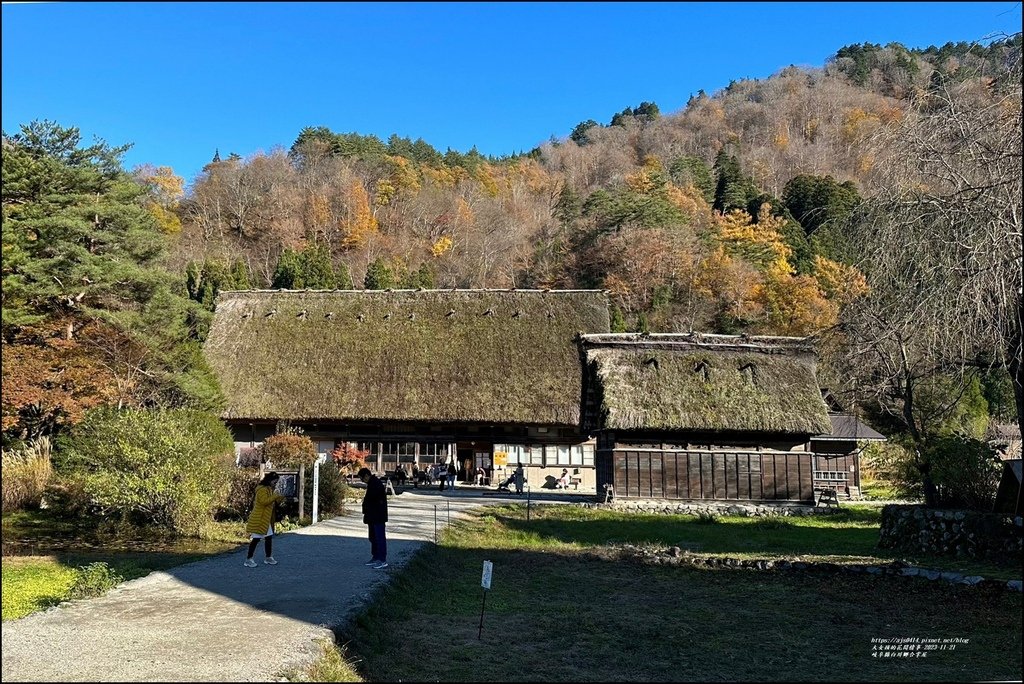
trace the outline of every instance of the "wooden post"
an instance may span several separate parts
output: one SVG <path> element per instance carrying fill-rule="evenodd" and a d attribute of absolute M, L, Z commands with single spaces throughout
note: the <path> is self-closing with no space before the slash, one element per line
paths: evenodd
<path fill-rule="evenodd" d="M 300 520 L 304 517 L 304 482 L 305 464 L 300 464 L 297 487 L 298 495 L 298 513 Z"/>

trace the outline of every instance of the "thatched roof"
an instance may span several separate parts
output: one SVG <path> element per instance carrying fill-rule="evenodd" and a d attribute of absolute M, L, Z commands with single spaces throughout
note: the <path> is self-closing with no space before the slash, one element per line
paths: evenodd
<path fill-rule="evenodd" d="M 832 427 L 815 376 L 816 355 L 813 346 L 804 338 L 758 337 L 688 334 L 612 334 L 582 336 L 586 359 L 600 390 L 601 426 L 621 430 L 728 431 L 811 434 L 826 433 Z"/>
<path fill-rule="evenodd" d="M 204 351 L 228 399 L 225 419 L 367 420 L 579 425 L 582 366 L 575 334 L 609 330 L 607 295 L 599 291 L 398 290 L 394 291 L 222 291 Z"/>

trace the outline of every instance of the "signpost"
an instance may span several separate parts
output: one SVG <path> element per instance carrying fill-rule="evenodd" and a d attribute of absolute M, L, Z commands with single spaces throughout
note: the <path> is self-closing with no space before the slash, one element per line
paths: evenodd
<path fill-rule="evenodd" d="M 495 451 L 492 458 L 492 466 L 493 464 L 492 476 L 494 482 L 502 482 L 504 478 L 504 472 L 506 465 L 507 467 L 508 456 L 507 452 L 501 451 Z M 500 476 L 498 473 L 499 470 L 503 472 Z"/>
<path fill-rule="evenodd" d="M 312 512 L 312 523 L 316 524 L 318 521 L 319 506 L 318 502 L 319 498 L 319 490 L 320 466 L 327 461 L 327 454 L 320 454 L 313 465 L 313 489 Z"/>
<path fill-rule="evenodd" d="M 483 568 L 481 584 L 483 588 L 483 595 L 480 620 L 478 632 L 478 640 L 482 638 L 482 631 L 487 592 L 490 588 L 493 568 L 493 562 L 484 560 L 483 563 Z"/>

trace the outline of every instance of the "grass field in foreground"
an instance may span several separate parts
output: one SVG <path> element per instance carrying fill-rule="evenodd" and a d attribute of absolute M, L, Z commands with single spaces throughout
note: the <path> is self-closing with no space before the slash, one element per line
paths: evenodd
<path fill-rule="evenodd" d="M 75 568 L 103 561 L 118 575 L 129 580 L 235 548 L 245 542 L 242 523 L 212 523 L 205 539 L 170 537 L 143 530 L 135 530 L 135 536 L 99 531 L 95 521 L 81 518 L 65 517 L 46 511 L 31 511 L 3 515 L 2 621 L 19 618 L 59 603 L 66 598 L 75 581 Z"/>
<path fill-rule="evenodd" d="M 878 539 L 870 511 L 852 512 L 845 519 L 801 519 L 790 525 L 770 525 L 746 519 L 705 524 L 680 516 L 626 516 L 554 506 L 535 509 L 529 523 L 518 507 L 484 511 L 447 533 L 441 546 L 424 549 L 339 637 L 345 655 L 313 677 L 318 680 L 415 681 L 637 681 L 731 680 L 772 681 L 916 681 L 1021 679 L 1021 594 L 991 591 L 907 578 L 713 570 L 635 565 L 604 559 L 600 549 L 610 543 L 703 544 L 701 552 L 747 552 L 770 558 L 772 551 L 830 557 L 871 553 L 866 538 Z M 925 657 L 886 659 L 871 656 L 874 637 L 967 638 L 953 650 L 929 652 Z M 481 604 L 480 576 L 482 560 L 494 561 L 494 580 L 487 601 L 482 638 L 477 638 Z"/>
<path fill-rule="evenodd" d="M 156 570 L 163 570 L 206 557 L 209 553 L 138 552 L 110 553 L 85 552 L 81 553 L 66 553 L 44 556 L 5 556 L 2 562 L 2 620 L 6 621 L 19 618 L 57 604 L 66 599 L 77 577 L 74 569 L 98 562 L 106 562 L 113 572 L 126 580 L 145 576 Z"/>

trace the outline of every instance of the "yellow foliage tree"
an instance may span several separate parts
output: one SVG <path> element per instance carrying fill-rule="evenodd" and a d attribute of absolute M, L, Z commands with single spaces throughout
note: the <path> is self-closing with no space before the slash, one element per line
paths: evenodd
<path fill-rule="evenodd" d="M 332 214 L 329 200 L 323 192 L 314 191 L 309 194 L 307 209 L 308 215 L 308 226 L 316 231 L 325 227 L 331 223 Z"/>
<path fill-rule="evenodd" d="M 462 196 L 457 199 L 456 213 L 459 223 L 463 225 L 471 224 L 475 219 L 474 213 L 470 205 Z"/>
<path fill-rule="evenodd" d="M 550 193 L 556 181 L 535 159 L 521 159 L 504 166 L 504 181 L 506 189 L 511 189 L 513 183 L 520 180 L 525 181 L 527 189 L 531 192 L 537 194 Z"/>
<path fill-rule="evenodd" d="M 176 234 L 181 231 L 182 223 L 178 214 L 173 210 L 156 203 L 152 203 L 147 207 L 150 213 L 154 216 L 161 231 L 167 234 Z"/>
<path fill-rule="evenodd" d="M 784 225 L 784 219 L 772 216 L 770 212 L 771 208 L 767 202 L 760 207 L 757 224 L 746 211 L 736 209 L 724 214 L 715 214 L 718 238 L 729 251 L 740 255 L 757 266 L 768 275 L 790 274 L 793 270 L 789 262 L 792 251 L 784 242 L 780 231 Z"/>
<path fill-rule="evenodd" d="M 419 172 L 413 163 L 409 160 L 403 157 L 397 156 L 388 157 L 391 167 L 391 171 L 388 179 L 390 183 L 394 188 L 396 194 L 400 194 L 405 193 L 414 194 L 419 191 L 422 185 Z"/>
<path fill-rule="evenodd" d="M 675 328 L 692 330 L 707 329 L 728 319 L 739 323 L 755 319 L 761 312 L 753 298 L 756 286 L 763 280 L 763 276 L 747 262 L 733 257 L 719 244 L 706 251 L 692 244 L 683 246 L 671 257 L 676 266 L 673 272 L 673 285 L 675 308 L 671 325 Z"/>
<path fill-rule="evenodd" d="M 693 279 L 690 284 L 694 293 L 711 302 L 715 309 L 735 319 L 746 319 L 754 317 L 760 310 L 754 296 L 762 278 L 752 267 L 730 256 L 722 245 L 718 245 L 699 259 L 693 274 Z"/>
<path fill-rule="evenodd" d="M 780 126 L 776 131 L 773 141 L 773 145 L 780 150 L 784 150 L 788 148 L 790 142 L 788 129 L 784 127 Z"/>
<path fill-rule="evenodd" d="M 161 231 L 168 234 L 176 234 L 180 232 L 182 223 L 177 211 L 184 196 L 184 179 L 176 175 L 171 167 L 167 166 L 154 167 L 150 165 L 143 165 L 135 169 L 134 174 L 137 179 L 149 187 L 149 195 L 146 201 L 146 207 L 154 217 Z"/>
<path fill-rule="evenodd" d="M 361 181 L 357 178 L 353 178 L 347 188 L 346 195 L 346 214 L 339 223 L 342 236 L 341 249 L 355 249 L 364 247 L 370 235 L 378 230 L 378 224 L 377 220 L 371 211 L 369 197 Z"/>
<path fill-rule="evenodd" d="M 452 250 L 454 243 L 452 239 L 445 235 L 443 235 L 433 243 L 430 249 L 432 256 L 436 258 L 440 258 Z"/>
<path fill-rule="evenodd" d="M 482 163 L 475 169 L 474 176 L 479 183 L 486 194 L 492 197 L 496 197 L 499 193 L 499 187 L 494 173 L 494 169 L 487 163 Z"/>
<path fill-rule="evenodd" d="M 628 188 L 637 194 L 648 194 L 665 184 L 664 173 L 664 169 L 658 159 L 652 155 L 648 155 L 644 160 L 643 166 L 635 172 L 626 176 L 625 182 Z"/>
<path fill-rule="evenodd" d="M 699 189 L 692 185 L 682 188 L 670 183 L 666 187 L 666 198 L 687 217 L 689 225 L 702 228 L 713 225 L 714 217 L 712 208 L 707 202 Z"/>
<path fill-rule="evenodd" d="M 161 166 L 151 170 L 145 166 L 141 172 L 143 179 L 151 185 L 155 199 L 166 206 L 175 206 L 184 196 L 184 179 L 176 175 L 170 166 Z"/>
<path fill-rule="evenodd" d="M 816 255 L 814 259 L 814 275 L 822 291 L 827 298 L 841 307 L 858 298 L 868 293 L 869 287 L 863 274 L 856 268 Z"/>
<path fill-rule="evenodd" d="M 444 166 L 440 168 L 428 167 L 422 167 L 422 172 L 424 179 L 429 181 L 438 186 L 452 188 L 469 177 L 468 171 L 460 166 Z"/>
<path fill-rule="evenodd" d="M 763 311 L 765 320 L 764 331 L 774 334 L 805 336 L 835 325 L 838 319 L 838 305 L 826 299 L 815 278 L 805 275 L 795 276 L 787 275 L 771 275 L 755 289 L 754 299 Z"/>
<path fill-rule="evenodd" d="M 375 205 L 379 207 L 388 205 L 393 200 L 397 193 L 397 189 L 391 181 L 387 178 L 382 178 L 377 183 L 374 201 Z"/>
<path fill-rule="evenodd" d="M 859 143 L 879 125 L 881 119 L 879 115 L 864 110 L 858 107 L 846 112 L 840 130 L 840 137 L 844 144 L 851 147 Z"/>

